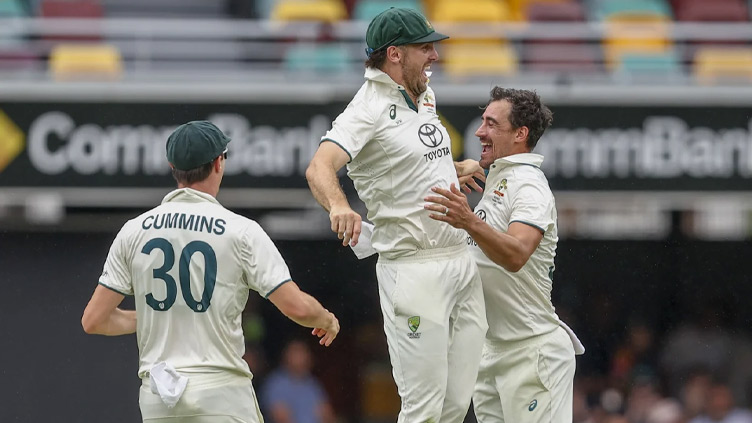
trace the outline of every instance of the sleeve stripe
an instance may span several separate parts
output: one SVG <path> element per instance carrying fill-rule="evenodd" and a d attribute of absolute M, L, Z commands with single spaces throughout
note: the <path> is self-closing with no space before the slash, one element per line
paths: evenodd
<path fill-rule="evenodd" d="M 352 156 L 350 152 L 343 146 L 338 142 L 330 138 L 325 138 L 320 141 L 319 145 L 324 142 L 329 141 L 327 142 L 331 142 L 338 146 L 344 151 L 345 151 L 348 156 L 350 160 L 348 161 L 352 161 Z"/>
<path fill-rule="evenodd" d="M 280 283 L 267 293 L 264 298 L 266 299 L 280 287 L 286 283 L 292 281 L 292 279 L 286 279 Z"/>
<path fill-rule="evenodd" d="M 120 291 L 107 285 L 100 281 L 99 280 L 98 284 L 119 294 L 126 296 L 132 296 L 132 294 L 127 294 Z"/>
<path fill-rule="evenodd" d="M 533 227 L 539 230 L 543 233 L 545 234 L 546 230 L 543 228 L 535 224 L 528 222 L 520 220 L 512 220 L 514 221 L 510 221 L 509 224 L 516 222 L 522 223 L 529 226 Z"/>

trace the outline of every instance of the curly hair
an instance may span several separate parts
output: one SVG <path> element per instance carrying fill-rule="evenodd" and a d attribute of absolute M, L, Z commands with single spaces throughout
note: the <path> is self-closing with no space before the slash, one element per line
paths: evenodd
<path fill-rule="evenodd" d="M 376 68 L 380 69 L 383 65 L 386 60 L 387 55 L 386 52 L 387 48 L 382 48 L 371 53 L 368 58 L 365 62 L 365 67 L 370 68 Z"/>
<path fill-rule="evenodd" d="M 487 106 L 494 101 L 507 100 L 511 105 L 509 120 L 514 128 L 519 128 L 523 126 L 528 128 L 528 134 L 527 145 L 531 152 L 536 146 L 538 141 L 545 131 L 553 122 L 553 115 L 550 109 L 546 106 L 542 104 L 539 95 L 534 91 L 504 88 L 496 86 L 491 91 L 489 100 Z"/>

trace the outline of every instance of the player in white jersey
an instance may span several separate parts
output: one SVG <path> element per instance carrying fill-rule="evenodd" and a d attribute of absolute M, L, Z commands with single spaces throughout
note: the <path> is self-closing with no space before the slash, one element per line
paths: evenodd
<path fill-rule="evenodd" d="M 365 74 L 366 81 L 324 137 L 306 173 L 313 195 L 330 214 L 331 228 L 345 244 L 356 245 L 361 231 L 361 216 L 352 210 L 340 187 L 336 172 L 346 164 L 349 176 L 368 211 L 367 217 L 375 226 L 371 243 L 379 255 L 377 270 L 381 305 L 393 374 L 402 401 L 398 422 L 462 422 L 468 410 L 486 327 L 479 274 L 466 246 L 464 232 L 432 220 L 422 206 L 422 200 L 433 186 L 458 182 L 451 155 L 449 135 L 438 118 L 435 93 L 427 86 L 429 67 L 439 58 L 433 43 L 448 38 L 436 32 L 423 15 L 411 9 L 392 8 L 374 18 L 367 29 L 368 57 Z"/>
<path fill-rule="evenodd" d="M 440 196 L 428 196 L 426 209 L 436 212 L 431 217 L 467 231 L 472 253 L 480 268 L 489 326 L 473 400 L 477 420 L 481 423 L 508 422 L 572 423 L 573 380 L 575 371 L 575 354 L 585 351 L 570 329 L 560 321 L 551 302 L 552 280 L 555 252 L 558 239 L 555 202 L 546 178 L 540 168 L 543 157 L 531 152 L 552 121 L 552 114 L 535 92 L 495 87 L 482 117 L 482 124 L 476 133 L 482 145 L 481 161 L 466 161 L 459 164 L 458 173 L 463 176 L 472 174 L 480 169 L 488 169 L 483 197 L 473 213 L 464 194 L 455 186 L 434 189 Z"/>
<path fill-rule="evenodd" d="M 111 247 L 98 285 L 84 312 L 82 324 L 86 333 L 112 335 L 136 333 L 139 350 L 139 376 L 142 380 L 139 402 L 144 422 L 186 422 L 199 423 L 262 422 L 251 380 L 251 371 L 243 359 L 244 341 L 241 326 L 241 315 L 251 289 L 267 298 L 297 324 L 313 328 L 322 345 L 330 345 L 340 329 L 337 319 L 291 280 L 288 268 L 272 241 L 256 222 L 227 210 L 215 199 L 224 173 L 228 139 L 216 126 L 206 121 L 195 121 L 180 126 L 169 136 L 166 154 L 179 188 L 165 195 L 162 204 L 126 223 L 117 235 Z M 126 294 L 135 296 L 135 311 L 117 308 Z"/>

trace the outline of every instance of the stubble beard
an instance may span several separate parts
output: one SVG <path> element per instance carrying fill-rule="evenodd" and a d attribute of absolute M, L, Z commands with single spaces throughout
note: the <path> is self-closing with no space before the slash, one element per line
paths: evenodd
<path fill-rule="evenodd" d="M 406 57 L 401 65 L 403 77 L 405 84 L 405 88 L 417 98 L 420 95 L 427 90 L 427 84 L 422 79 L 423 67 L 415 67 Z"/>

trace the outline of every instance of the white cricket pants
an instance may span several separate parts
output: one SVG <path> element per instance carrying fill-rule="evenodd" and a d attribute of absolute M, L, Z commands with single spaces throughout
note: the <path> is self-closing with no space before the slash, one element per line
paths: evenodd
<path fill-rule="evenodd" d="M 487 327 L 481 281 L 476 265 L 464 244 L 454 247 L 419 251 L 416 255 L 394 259 L 380 257 L 377 265 L 380 299 L 393 374 L 401 400 L 401 409 L 397 423 L 461 423 L 468 410 L 477 373 L 481 351 Z"/>
<path fill-rule="evenodd" d="M 157 394 L 152 393 L 148 377 L 143 379 L 140 391 L 139 402 L 144 423 L 263 423 L 263 418 L 259 410 L 258 403 L 252 384 L 251 378 L 224 372 L 216 375 L 188 375 L 189 381 L 185 391 L 174 408 L 168 408 Z"/>
<path fill-rule="evenodd" d="M 499 342 L 487 340 L 483 348 L 482 357 L 473 399 L 474 410 L 478 423 L 573 423 L 573 383 L 576 365 L 574 348 L 571 340 L 563 328 L 558 327 L 553 332 L 519 341 Z"/>

